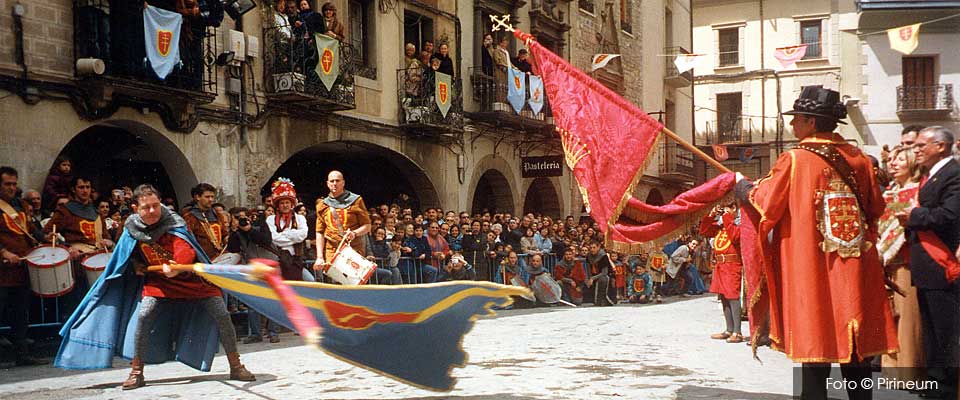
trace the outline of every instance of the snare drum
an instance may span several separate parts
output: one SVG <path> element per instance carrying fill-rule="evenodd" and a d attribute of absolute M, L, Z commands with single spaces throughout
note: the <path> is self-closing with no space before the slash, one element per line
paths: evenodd
<path fill-rule="evenodd" d="M 239 253 L 224 253 L 213 260 L 212 264 L 233 265 L 237 265 L 241 263 L 242 257 Z"/>
<path fill-rule="evenodd" d="M 330 265 L 324 273 L 333 280 L 343 285 L 362 285 L 366 283 L 375 271 L 377 267 L 376 263 L 365 258 L 349 246 L 344 246 L 332 261 Z"/>
<path fill-rule="evenodd" d="M 81 263 L 88 283 L 91 288 L 94 284 L 103 273 L 112 255 L 112 252 L 100 251 L 86 256 Z"/>
<path fill-rule="evenodd" d="M 40 246 L 31 250 L 24 259 L 26 259 L 32 292 L 41 297 L 56 297 L 64 295 L 73 289 L 75 282 L 71 267 L 69 250 L 65 247 L 59 246 Z"/>

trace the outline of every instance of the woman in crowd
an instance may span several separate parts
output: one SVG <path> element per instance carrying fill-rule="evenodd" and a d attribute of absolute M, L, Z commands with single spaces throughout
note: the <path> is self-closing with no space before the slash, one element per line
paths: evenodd
<path fill-rule="evenodd" d="M 454 75 L 454 65 L 452 60 L 449 54 L 449 45 L 445 43 L 440 44 L 438 53 L 433 56 L 440 60 L 440 65 L 437 71 L 446 74 L 450 75 L 452 78 Z"/>
<path fill-rule="evenodd" d="M 553 244 L 550 238 L 550 228 L 544 225 L 539 228 L 539 232 L 534 234 L 534 239 L 537 249 L 538 253 L 548 254 L 553 252 Z"/>
<path fill-rule="evenodd" d="M 884 197 L 887 202 L 887 210 L 880 222 L 881 237 L 880 250 L 888 276 L 906 293 L 905 297 L 897 293 L 893 294 L 893 311 L 897 326 L 897 331 L 900 350 L 897 354 L 883 356 L 882 363 L 885 377 L 906 381 L 915 381 L 923 378 L 924 353 L 922 340 L 921 321 L 916 287 L 912 286 L 908 252 L 903 228 L 896 224 L 896 218 L 888 218 L 888 214 L 893 214 L 910 202 L 915 193 L 922 174 L 913 149 L 897 146 L 892 150 L 888 166 L 892 180 L 890 190 L 884 193 Z M 886 247 L 888 235 L 899 249 Z"/>
<path fill-rule="evenodd" d="M 464 250 L 462 242 L 465 235 L 462 234 L 459 226 L 450 223 L 450 231 L 446 236 L 446 240 L 448 244 L 451 251 L 454 252 L 460 253 Z"/>
<path fill-rule="evenodd" d="M 524 231 L 524 236 L 520 240 L 521 248 L 519 252 L 525 254 L 538 254 L 539 250 L 536 241 L 534 237 L 534 228 L 526 228 Z"/>
<path fill-rule="evenodd" d="M 325 34 L 340 41 L 344 41 L 344 27 L 337 17 L 337 11 L 335 5 L 331 2 L 327 2 L 323 4 L 321 11 L 323 13 L 326 30 Z"/>

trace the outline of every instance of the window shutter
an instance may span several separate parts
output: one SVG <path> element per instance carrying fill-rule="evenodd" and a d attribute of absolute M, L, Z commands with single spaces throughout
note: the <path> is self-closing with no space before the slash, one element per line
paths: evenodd
<path fill-rule="evenodd" d="M 745 26 L 738 27 L 738 60 L 737 65 L 745 66 L 745 61 L 746 57 L 745 52 L 744 42 Z"/>

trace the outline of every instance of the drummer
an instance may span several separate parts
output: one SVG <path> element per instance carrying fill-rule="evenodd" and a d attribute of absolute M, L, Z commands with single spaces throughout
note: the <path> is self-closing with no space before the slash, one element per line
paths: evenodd
<path fill-rule="evenodd" d="M 212 207 L 215 201 L 216 189 L 208 183 L 201 183 L 190 190 L 193 198 L 193 203 L 183 209 L 181 213 L 189 231 L 193 234 L 208 257 L 216 262 L 217 257 L 221 256 L 225 250 L 226 243 L 229 233 L 225 228 L 226 224 Z"/>
<path fill-rule="evenodd" d="M 334 170 L 329 173 L 327 179 L 327 186 L 330 191 L 328 196 L 317 202 L 316 242 L 317 246 L 317 259 L 314 265 L 315 273 L 320 274 L 331 262 L 337 247 L 342 240 L 348 241 L 351 247 L 361 255 L 365 255 L 365 248 L 362 236 L 370 232 L 371 222 L 368 212 L 363 200 L 360 196 L 345 189 L 345 182 L 343 174 L 339 171 Z"/>
<path fill-rule="evenodd" d="M 42 233 L 33 229 L 32 236 L 26 233 L 31 231 L 27 222 L 26 207 L 16 195 L 18 179 L 17 170 L 3 165 L 0 169 L 0 209 L 3 215 L 0 219 L 0 288 L 0 320 L 8 308 L 11 312 L 12 342 L 15 346 L 14 352 L 16 365 L 36 365 L 42 363 L 31 356 L 26 339 L 31 299 L 28 276 L 22 257 L 26 256 L 42 235 Z"/>
<path fill-rule="evenodd" d="M 114 243 L 110 238 L 106 222 L 98 213 L 96 206 L 92 200 L 92 179 L 78 174 L 72 179 L 71 184 L 72 199 L 66 203 L 57 207 L 44 228 L 48 240 L 52 241 L 54 228 L 65 240 L 64 245 L 68 246 L 71 259 L 78 260 L 94 252 L 112 249 Z"/>

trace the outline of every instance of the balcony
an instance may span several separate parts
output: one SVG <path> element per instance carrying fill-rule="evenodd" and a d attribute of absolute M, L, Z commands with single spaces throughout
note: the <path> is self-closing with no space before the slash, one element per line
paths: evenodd
<path fill-rule="evenodd" d="M 676 143 L 668 140 L 663 140 L 660 145 L 659 170 L 659 174 L 661 178 L 678 182 L 689 182 L 694 180 L 694 158 L 693 154 Z"/>
<path fill-rule="evenodd" d="M 518 115 L 507 100 L 507 89 L 506 82 L 497 82 L 494 77 L 482 72 L 480 68 L 471 68 L 471 81 L 474 99 L 479 103 L 478 111 L 468 113 L 469 117 L 473 120 L 513 129 L 543 131 L 551 135 L 554 124 L 548 98 L 544 94 L 544 105 L 540 112 L 535 114 L 529 106 L 529 89 L 527 93 L 527 98 L 521 111 Z"/>
<path fill-rule="evenodd" d="M 424 70 L 416 69 L 397 69 L 399 112 L 399 126 L 409 134 L 417 136 L 442 137 L 463 131 L 464 123 L 462 88 L 461 80 L 454 78 L 452 82 L 452 87 L 448 93 L 451 97 L 450 102 L 450 107 L 445 117 L 437 103 L 437 95 L 442 95 L 437 91 L 436 82 L 432 79 L 424 79 Z"/>
<path fill-rule="evenodd" d="M 329 91 L 316 71 L 320 58 L 315 41 L 311 36 L 288 26 L 275 26 L 264 29 L 264 67 L 266 94 L 271 108 L 287 108 L 294 107 L 300 110 L 327 112 L 355 109 L 355 90 L 353 82 L 353 73 L 358 64 L 354 62 L 355 53 L 351 44 L 339 42 L 339 65 L 332 67 L 338 69 L 338 75 Z"/>
<path fill-rule="evenodd" d="M 198 22 L 183 25 L 180 33 L 179 48 L 180 62 L 165 79 L 160 79 L 146 60 L 143 20 L 143 3 L 134 3 L 103 0 L 74 0 L 73 24 L 74 58 L 77 85 L 84 92 L 83 101 L 91 118 L 105 118 L 114 113 L 119 105 L 147 108 L 159 112 L 168 128 L 180 131 L 190 131 L 195 124 L 195 105 L 210 103 L 216 98 L 218 87 L 216 65 L 214 61 L 219 53 L 216 28 L 205 26 Z M 94 69 L 93 65 L 103 65 L 103 70 Z"/>
<path fill-rule="evenodd" d="M 664 81 L 666 85 L 676 88 L 685 87 L 689 87 L 693 81 L 693 70 L 689 70 L 680 74 L 674 62 L 675 58 L 680 55 L 691 54 L 691 52 L 682 47 L 668 47 L 664 49 L 664 53 L 668 57 L 664 57 L 665 61 L 665 72 Z"/>
<path fill-rule="evenodd" d="M 753 143 L 754 137 L 757 131 L 751 118 L 747 118 L 739 117 L 728 120 L 712 121 L 706 121 L 706 128 L 704 132 L 705 140 L 704 144 L 707 145 L 737 143 Z"/>
<path fill-rule="evenodd" d="M 948 117 L 952 113 L 954 106 L 954 100 L 952 90 L 952 83 L 932 86 L 898 86 L 897 91 L 897 113 L 901 118 L 908 119 L 932 119 Z"/>

